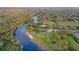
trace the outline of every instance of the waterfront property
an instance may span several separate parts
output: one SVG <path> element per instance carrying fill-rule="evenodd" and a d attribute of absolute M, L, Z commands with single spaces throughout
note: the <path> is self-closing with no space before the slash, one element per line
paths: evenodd
<path fill-rule="evenodd" d="M 32 17 L 33 24 L 34 23 L 39 23 L 40 18 L 38 18 L 40 17 L 36 15 Z"/>

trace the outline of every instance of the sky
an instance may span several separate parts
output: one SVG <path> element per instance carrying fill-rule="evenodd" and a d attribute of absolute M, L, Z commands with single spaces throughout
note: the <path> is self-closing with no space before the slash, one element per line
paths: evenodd
<path fill-rule="evenodd" d="M 78 7 L 79 5 L 79 0 L 0 0 L 0 7 L 41 7 L 39 6 L 44 7 Z"/>

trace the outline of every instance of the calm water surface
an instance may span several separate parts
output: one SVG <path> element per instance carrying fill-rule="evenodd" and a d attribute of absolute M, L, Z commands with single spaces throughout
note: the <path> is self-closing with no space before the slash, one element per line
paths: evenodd
<path fill-rule="evenodd" d="M 31 37 L 30 39 L 26 33 L 25 34 L 26 30 L 25 32 L 25 26 L 26 28 L 27 24 L 24 24 L 20 26 L 16 31 L 16 35 L 15 36 L 16 40 L 19 40 L 21 45 L 23 46 L 23 51 L 42 51 L 43 49 L 33 42 L 31 41 Z"/>

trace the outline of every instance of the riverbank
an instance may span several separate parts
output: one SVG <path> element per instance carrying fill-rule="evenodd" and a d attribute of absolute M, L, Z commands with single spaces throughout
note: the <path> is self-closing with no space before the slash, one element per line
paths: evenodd
<path fill-rule="evenodd" d="M 37 39 L 34 37 L 33 36 L 30 32 L 27 31 L 25 32 L 27 36 L 28 35 L 31 39 L 32 43 L 33 42 L 40 47 L 43 48 L 44 51 L 48 51 L 49 50 L 47 46 L 46 48 L 43 43 L 42 43 Z"/>
<path fill-rule="evenodd" d="M 27 25 L 28 24 L 24 24 L 20 26 L 16 31 L 16 35 L 15 36 L 16 40 L 19 40 L 21 45 L 23 46 L 23 49 L 21 50 L 26 51 L 43 51 L 45 49 L 41 49 L 43 48 L 39 46 L 39 45 L 32 41 L 32 39 L 27 35 L 29 34 L 26 34 L 25 28 Z"/>
<path fill-rule="evenodd" d="M 66 51 L 73 51 L 76 50 L 76 51 L 79 51 L 79 44 L 77 42 L 76 43 L 74 38 L 72 36 L 68 36 L 66 38 L 60 41 L 58 38 L 59 43 L 62 44 L 61 46 L 66 46 L 66 48 L 68 48 Z M 28 32 L 29 37 L 32 38 L 32 41 L 34 42 L 43 48 L 48 50 L 47 51 L 52 51 L 52 50 L 48 48 L 48 46 L 47 47 L 45 46 L 46 43 L 44 44 L 44 42 L 42 42 L 41 38 L 38 37 L 37 34 L 31 33 L 31 32 Z M 54 49 L 55 46 L 53 48 Z M 52 45 L 53 46 L 54 44 Z M 63 44 L 66 44 L 66 45 Z M 36 35 L 36 37 L 35 36 Z M 67 46 L 66 45 L 67 45 Z M 63 49 L 63 48 L 62 49 Z"/>

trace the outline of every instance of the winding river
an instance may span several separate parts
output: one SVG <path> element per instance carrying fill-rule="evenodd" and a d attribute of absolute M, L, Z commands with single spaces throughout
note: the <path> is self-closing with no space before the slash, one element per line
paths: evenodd
<path fill-rule="evenodd" d="M 22 45 L 23 48 L 21 49 L 24 51 L 42 51 L 43 49 L 33 42 L 32 43 L 31 39 L 27 34 L 25 30 L 25 28 L 27 25 L 28 24 L 24 24 L 20 26 L 16 31 L 16 35 L 15 36 L 16 40 L 19 40 L 21 45 Z"/>
<path fill-rule="evenodd" d="M 22 50 L 25 51 L 46 51 L 35 43 L 31 41 L 33 40 L 28 36 L 28 35 L 25 29 L 25 28 L 27 25 L 28 24 L 24 24 L 20 26 L 16 31 L 16 33 L 15 37 L 17 41 L 20 41 L 20 43 L 22 46 Z M 75 35 L 75 36 L 79 38 L 79 32 L 73 34 Z M 78 45 L 79 45 L 79 44 L 78 43 Z"/>

